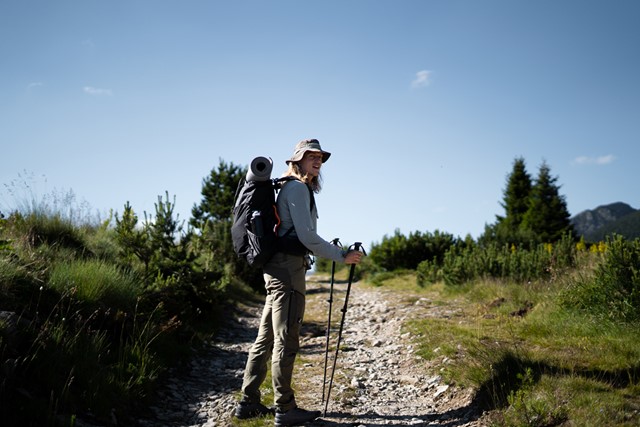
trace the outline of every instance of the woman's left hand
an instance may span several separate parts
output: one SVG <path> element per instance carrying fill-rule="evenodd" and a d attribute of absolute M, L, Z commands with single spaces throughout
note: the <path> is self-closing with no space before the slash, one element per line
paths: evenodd
<path fill-rule="evenodd" d="M 345 264 L 358 264 L 361 262 L 363 254 L 361 251 L 357 250 L 351 250 L 346 254 L 345 259 Z"/>

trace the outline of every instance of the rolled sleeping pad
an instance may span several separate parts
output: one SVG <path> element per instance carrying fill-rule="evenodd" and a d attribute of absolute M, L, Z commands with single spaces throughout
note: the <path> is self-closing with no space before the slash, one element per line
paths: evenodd
<path fill-rule="evenodd" d="M 260 156 L 253 159 L 249 167 L 246 177 L 246 181 L 266 181 L 270 179 L 273 166 L 273 162 L 271 158 L 270 158 Z"/>

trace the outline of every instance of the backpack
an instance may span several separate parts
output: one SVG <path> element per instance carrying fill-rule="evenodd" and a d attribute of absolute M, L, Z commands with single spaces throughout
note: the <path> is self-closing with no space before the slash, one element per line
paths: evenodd
<path fill-rule="evenodd" d="M 245 259 L 250 266 L 261 267 L 267 263 L 276 252 L 281 251 L 286 253 L 299 254 L 308 253 L 308 251 L 297 238 L 287 237 L 295 229 L 291 227 L 283 236 L 278 237 L 278 230 L 280 222 L 276 207 L 276 194 L 285 183 L 296 178 L 288 176 L 279 178 L 262 180 L 248 180 L 244 178 L 239 182 L 235 197 L 231 232 L 234 251 L 238 257 Z M 309 189 L 311 197 L 310 211 L 314 208 L 315 202 L 313 192 Z"/>

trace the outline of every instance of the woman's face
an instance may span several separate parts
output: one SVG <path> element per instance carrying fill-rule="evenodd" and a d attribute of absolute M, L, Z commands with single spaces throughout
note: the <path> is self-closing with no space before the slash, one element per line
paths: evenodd
<path fill-rule="evenodd" d="M 322 164 L 322 160 L 323 156 L 321 152 L 307 151 L 300 162 L 300 167 L 303 173 L 310 176 L 316 177 L 319 175 Z"/>

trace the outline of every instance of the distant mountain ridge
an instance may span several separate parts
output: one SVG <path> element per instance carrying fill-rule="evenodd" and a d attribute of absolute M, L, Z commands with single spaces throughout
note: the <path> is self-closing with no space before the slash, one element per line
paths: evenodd
<path fill-rule="evenodd" d="M 584 211 L 572 217 L 571 221 L 578 236 L 584 236 L 585 241 L 594 242 L 605 240 L 606 236 L 615 233 L 623 236 L 628 239 L 640 238 L 640 211 L 623 202 L 616 202 L 607 205 L 603 205 L 591 210 Z"/>

